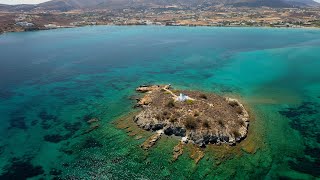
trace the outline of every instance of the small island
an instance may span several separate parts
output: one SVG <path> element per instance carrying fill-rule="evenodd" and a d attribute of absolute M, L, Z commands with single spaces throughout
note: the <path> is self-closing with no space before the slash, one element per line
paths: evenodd
<path fill-rule="evenodd" d="M 210 93 L 203 93 L 198 91 L 180 90 L 176 90 L 171 87 L 171 85 L 144 85 L 137 88 L 136 91 L 142 93 L 145 95 L 137 99 L 136 107 L 143 109 L 134 116 L 133 120 L 139 127 L 149 131 L 158 132 L 142 145 L 143 149 L 147 149 L 155 144 L 162 134 L 169 135 L 169 136 L 173 135 L 181 138 L 181 143 L 192 143 L 204 148 L 209 144 L 219 144 L 223 143 L 233 145 L 247 137 L 249 122 L 249 114 L 242 104 L 236 99 L 224 97 Z"/>

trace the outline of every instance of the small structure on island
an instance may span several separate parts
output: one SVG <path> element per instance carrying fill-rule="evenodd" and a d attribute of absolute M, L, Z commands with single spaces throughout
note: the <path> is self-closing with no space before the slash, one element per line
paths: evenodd
<path fill-rule="evenodd" d="M 178 96 L 176 100 L 182 102 L 187 101 L 185 100 L 189 100 L 192 99 L 188 96 L 184 94 L 180 93 L 180 95 Z"/>

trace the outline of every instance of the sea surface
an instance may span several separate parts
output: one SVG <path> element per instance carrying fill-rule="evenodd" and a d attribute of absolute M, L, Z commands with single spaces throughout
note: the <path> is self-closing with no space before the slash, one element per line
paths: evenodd
<path fill-rule="evenodd" d="M 0 38 L 0 179 L 113 179 L 270 179 L 320 179 L 320 30 L 312 29 L 231 28 L 135 26 L 96 26 L 69 29 L 3 34 Z M 132 111 L 136 87 L 143 84 L 171 84 L 177 88 L 206 91 L 240 98 L 250 110 L 253 118 L 248 131 L 255 132 L 255 139 L 261 144 L 252 151 L 241 151 L 241 155 L 230 156 L 220 159 L 209 153 L 197 163 L 185 153 L 173 162 L 172 157 L 173 148 L 178 141 L 171 137 L 165 137 L 147 152 L 139 148 L 145 138 L 140 139 L 128 134 L 126 130 L 118 128 L 114 123 L 119 117 Z M 98 118 L 99 128 L 89 132 L 90 126 L 87 121 L 93 118 Z"/>

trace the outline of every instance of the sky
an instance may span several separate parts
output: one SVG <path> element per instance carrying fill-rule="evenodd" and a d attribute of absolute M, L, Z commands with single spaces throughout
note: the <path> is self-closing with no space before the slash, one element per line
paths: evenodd
<path fill-rule="evenodd" d="M 48 1 L 50 0 L 0 0 L 0 4 L 36 4 Z M 320 0 L 316 0 L 314 1 L 320 2 Z"/>
<path fill-rule="evenodd" d="M 0 0 L 0 4 L 36 4 L 48 1 L 50 0 Z"/>

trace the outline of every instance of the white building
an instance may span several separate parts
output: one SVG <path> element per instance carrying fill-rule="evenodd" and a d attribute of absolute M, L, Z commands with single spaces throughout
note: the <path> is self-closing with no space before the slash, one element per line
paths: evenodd
<path fill-rule="evenodd" d="M 180 94 L 177 98 L 177 101 L 183 102 L 189 99 L 192 99 L 186 95 L 185 95 L 181 93 Z"/>
<path fill-rule="evenodd" d="M 17 22 L 16 25 L 23 27 L 31 27 L 35 25 L 33 23 L 25 22 Z"/>

